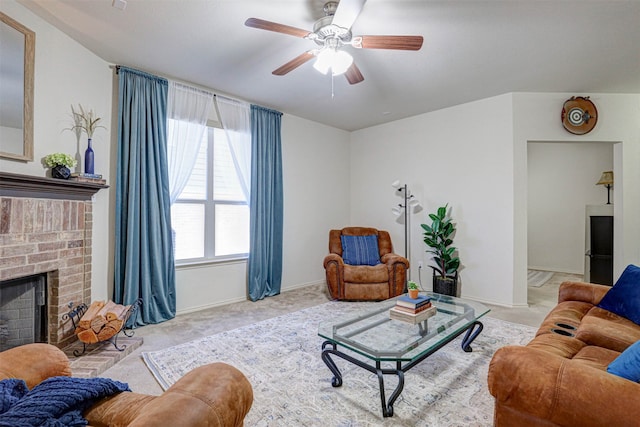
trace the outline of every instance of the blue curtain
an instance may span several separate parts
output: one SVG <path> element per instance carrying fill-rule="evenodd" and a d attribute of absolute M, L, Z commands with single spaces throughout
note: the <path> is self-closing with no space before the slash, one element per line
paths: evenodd
<path fill-rule="evenodd" d="M 282 162 L 281 153 L 281 119 L 282 113 L 251 104 L 251 134 L 252 142 L 251 165 L 250 226 L 250 253 L 248 263 L 248 287 L 250 300 L 254 301 L 279 294 L 281 288 L 282 266 L 283 211 Z"/>
<path fill-rule="evenodd" d="M 116 176 L 115 282 L 114 291 L 114 302 L 122 304 L 131 304 L 138 299 L 142 298 L 142 306 L 135 323 L 139 325 L 162 322 L 174 317 L 176 308 L 175 287 L 175 270 L 172 246 L 167 158 L 166 119 L 168 81 L 158 77 L 120 66 L 119 70 L 118 129 L 118 154 Z"/>

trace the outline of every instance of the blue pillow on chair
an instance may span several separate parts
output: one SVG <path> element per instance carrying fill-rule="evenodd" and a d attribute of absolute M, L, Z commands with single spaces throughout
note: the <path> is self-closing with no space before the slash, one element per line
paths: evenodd
<path fill-rule="evenodd" d="M 378 239 L 377 235 L 354 236 L 346 235 L 341 235 L 341 241 L 343 252 L 342 256 L 345 263 L 351 265 L 368 265 L 372 266 L 380 264 L 380 258 L 378 246 Z"/>
<path fill-rule="evenodd" d="M 636 382 L 640 382 L 640 340 L 630 346 L 608 365 L 607 372 L 630 380 Z"/>
<path fill-rule="evenodd" d="M 640 325 L 640 267 L 633 265 L 628 265 L 613 287 L 606 294 L 597 306 L 604 309 L 626 318 L 639 325 Z"/>

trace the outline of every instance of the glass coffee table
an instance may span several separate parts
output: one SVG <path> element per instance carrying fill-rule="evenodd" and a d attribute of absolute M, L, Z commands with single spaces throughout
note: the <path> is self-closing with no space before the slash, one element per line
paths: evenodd
<path fill-rule="evenodd" d="M 431 355 L 463 333 L 467 332 L 462 341 L 462 349 L 466 352 L 472 352 L 471 344 L 482 330 L 483 326 L 479 319 L 491 310 L 478 302 L 427 292 L 420 293 L 431 297 L 431 303 L 437 310 L 435 315 L 415 325 L 404 321 L 390 319 L 389 310 L 396 305 L 396 298 L 377 303 L 358 313 L 331 319 L 320 324 L 318 335 L 325 339 L 322 345 L 322 359 L 333 374 L 332 387 L 342 386 L 342 375 L 332 357 L 336 356 L 378 375 L 383 417 L 393 416 L 393 404 L 400 395 L 404 386 L 404 373 Z M 397 375 L 398 384 L 387 402 L 385 396 L 384 375 Z"/>

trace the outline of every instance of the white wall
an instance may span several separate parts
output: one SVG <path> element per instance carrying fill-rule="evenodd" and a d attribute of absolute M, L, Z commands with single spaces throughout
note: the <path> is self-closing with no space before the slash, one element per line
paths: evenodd
<path fill-rule="evenodd" d="M 592 142 L 529 142 L 527 147 L 528 195 L 528 267 L 534 269 L 583 274 L 585 259 L 585 206 L 605 204 L 607 199 L 606 187 L 595 185 L 603 171 L 613 170 L 613 144 Z"/>
<path fill-rule="evenodd" d="M 284 223 L 283 268 L 282 288 L 287 289 L 311 283 L 324 282 L 325 272 L 323 265 L 323 259 L 328 253 L 329 230 L 333 228 L 342 228 L 348 220 L 350 209 L 350 153 L 349 149 L 350 133 L 311 121 L 284 114 L 283 119 L 282 139 L 283 155 L 284 208 Z"/>
<path fill-rule="evenodd" d="M 78 142 L 73 132 L 63 130 L 72 126 L 71 106 L 80 104 L 95 111 L 99 117 L 103 118 L 106 129 L 99 129 L 94 133 L 95 173 L 100 173 L 112 184 L 110 177 L 111 124 L 112 72 L 107 63 L 55 28 L 13 0 L 1 0 L 0 10 L 36 33 L 35 57 L 34 108 L 34 162 L 28 162 L 0 159 L 1 171 L 45 177 L 47 170 L 42 163 L 42 157 L 55 152 L 63 152 L 76 156 L 84 153 L 86 146 L 86 134 Z M 111 212 L 108 205 L 111 188 L 101 190 L 94 196 L 93 213 L 92 292 L 95 299 L 107 298 L 107 290 L 112 279 L 108 277 L 109 253 L 112 236 L 107 226 Z"/>
<path fill-rule="evenodd" d="M 396 223 L 390 209 L 400 201 L 390 184 L 397 179 L 406 184 L 426 209 L 422 212 L 411 216 L 411 277 L 416 280 L 418 262 L 423 260 L 425 267 L 431 262 L 423 242 L 420 224 L 430 222 L 427 214 L 448 203 L 452 210 L 452 216 L 458 228 L 454 243 L 459 249 L 461 261 L 460 280 L 463 296 L 480 300 L 509 303 L 512 287 L 513 213 L 513 159 L 511 95 L 503 95 L 446 109 L 354 132 L 352 136 L 351 188 L 352 206 L 351 222 L 390 230 L 396 253 L 402 253 L 404 227 Z M 424 268 L 421 275 L 423 287 L 431 289 L 431 268 Z"/>
<path fill-rule="evenodd" d="M 522 306 L 527 304 L 526 274 L 527 266 L 527 145 L 529 141 L 587 142 L 591 141 L 612 143 L 614 172 L 616 177 L 614 189 L 615 241 L 615 275 L 620 274 L 625 265 L 640 261 L 640 190 L 640 170 L 637 166 L 640 159 L 640 95 L 591 95 L 599 110 L 599 123 L 590 134 L 582 136 L 571 135 L 563 129 L 559 118 L 562 105 L 573 94 L 534 94 L 516 93 L 486 99 L 354 132 L 352 136 L 351 222 L 375 226 L 390 230 L 397 250 L 402 247 L 403 227 L 395 223 L 389 209 L 399 202 L 389 184 L 396 179 L 406 183 L 426 208 L 426 212 L 413 216 L 411 243 L 412 278 L 416 277 L 416 265 L 419 260 L 428 263 L 419 223 L 428 221 L 426 214 L 447 202 L 453 208 L 452 215 L 459 229 L 454 242 L 459 249 L 463 267 L 460 272 L 462 296 L 508 306 Z M 422 273 L 424 287 L 430 288 L 429 270 Z"/>
<path fill-rule="evenodd" d="M 324 282 L 323 258 L 328 252 L 328 233 L 330 229 L 344 226 L 349 217 L 349 133 L 297 117 L 285 114 L 282 121 L 282 145 L 284 196 L 284 230 L 282 291 L 314 283 Z M 196 267 L 179 267 L 176 276 L 178 312 L 191 311 L 200 308 L 246 299 L 246 262 L 240 261 Z"/>

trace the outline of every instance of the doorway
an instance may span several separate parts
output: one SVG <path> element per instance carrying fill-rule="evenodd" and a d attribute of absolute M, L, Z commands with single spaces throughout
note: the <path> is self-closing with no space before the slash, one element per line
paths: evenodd
<path fill-rule="evenodd" d="M 584 275 L 586 239 L 586 210 L 588 205 L 602 205 L 607 203 L 607 191 L 604 186 L 596 185 L 603 171 L 613 170 L 613 142 L 547 142 L 529 141 L 527 145 L 527 264 L 529 269 L 577 275 Z"/>

